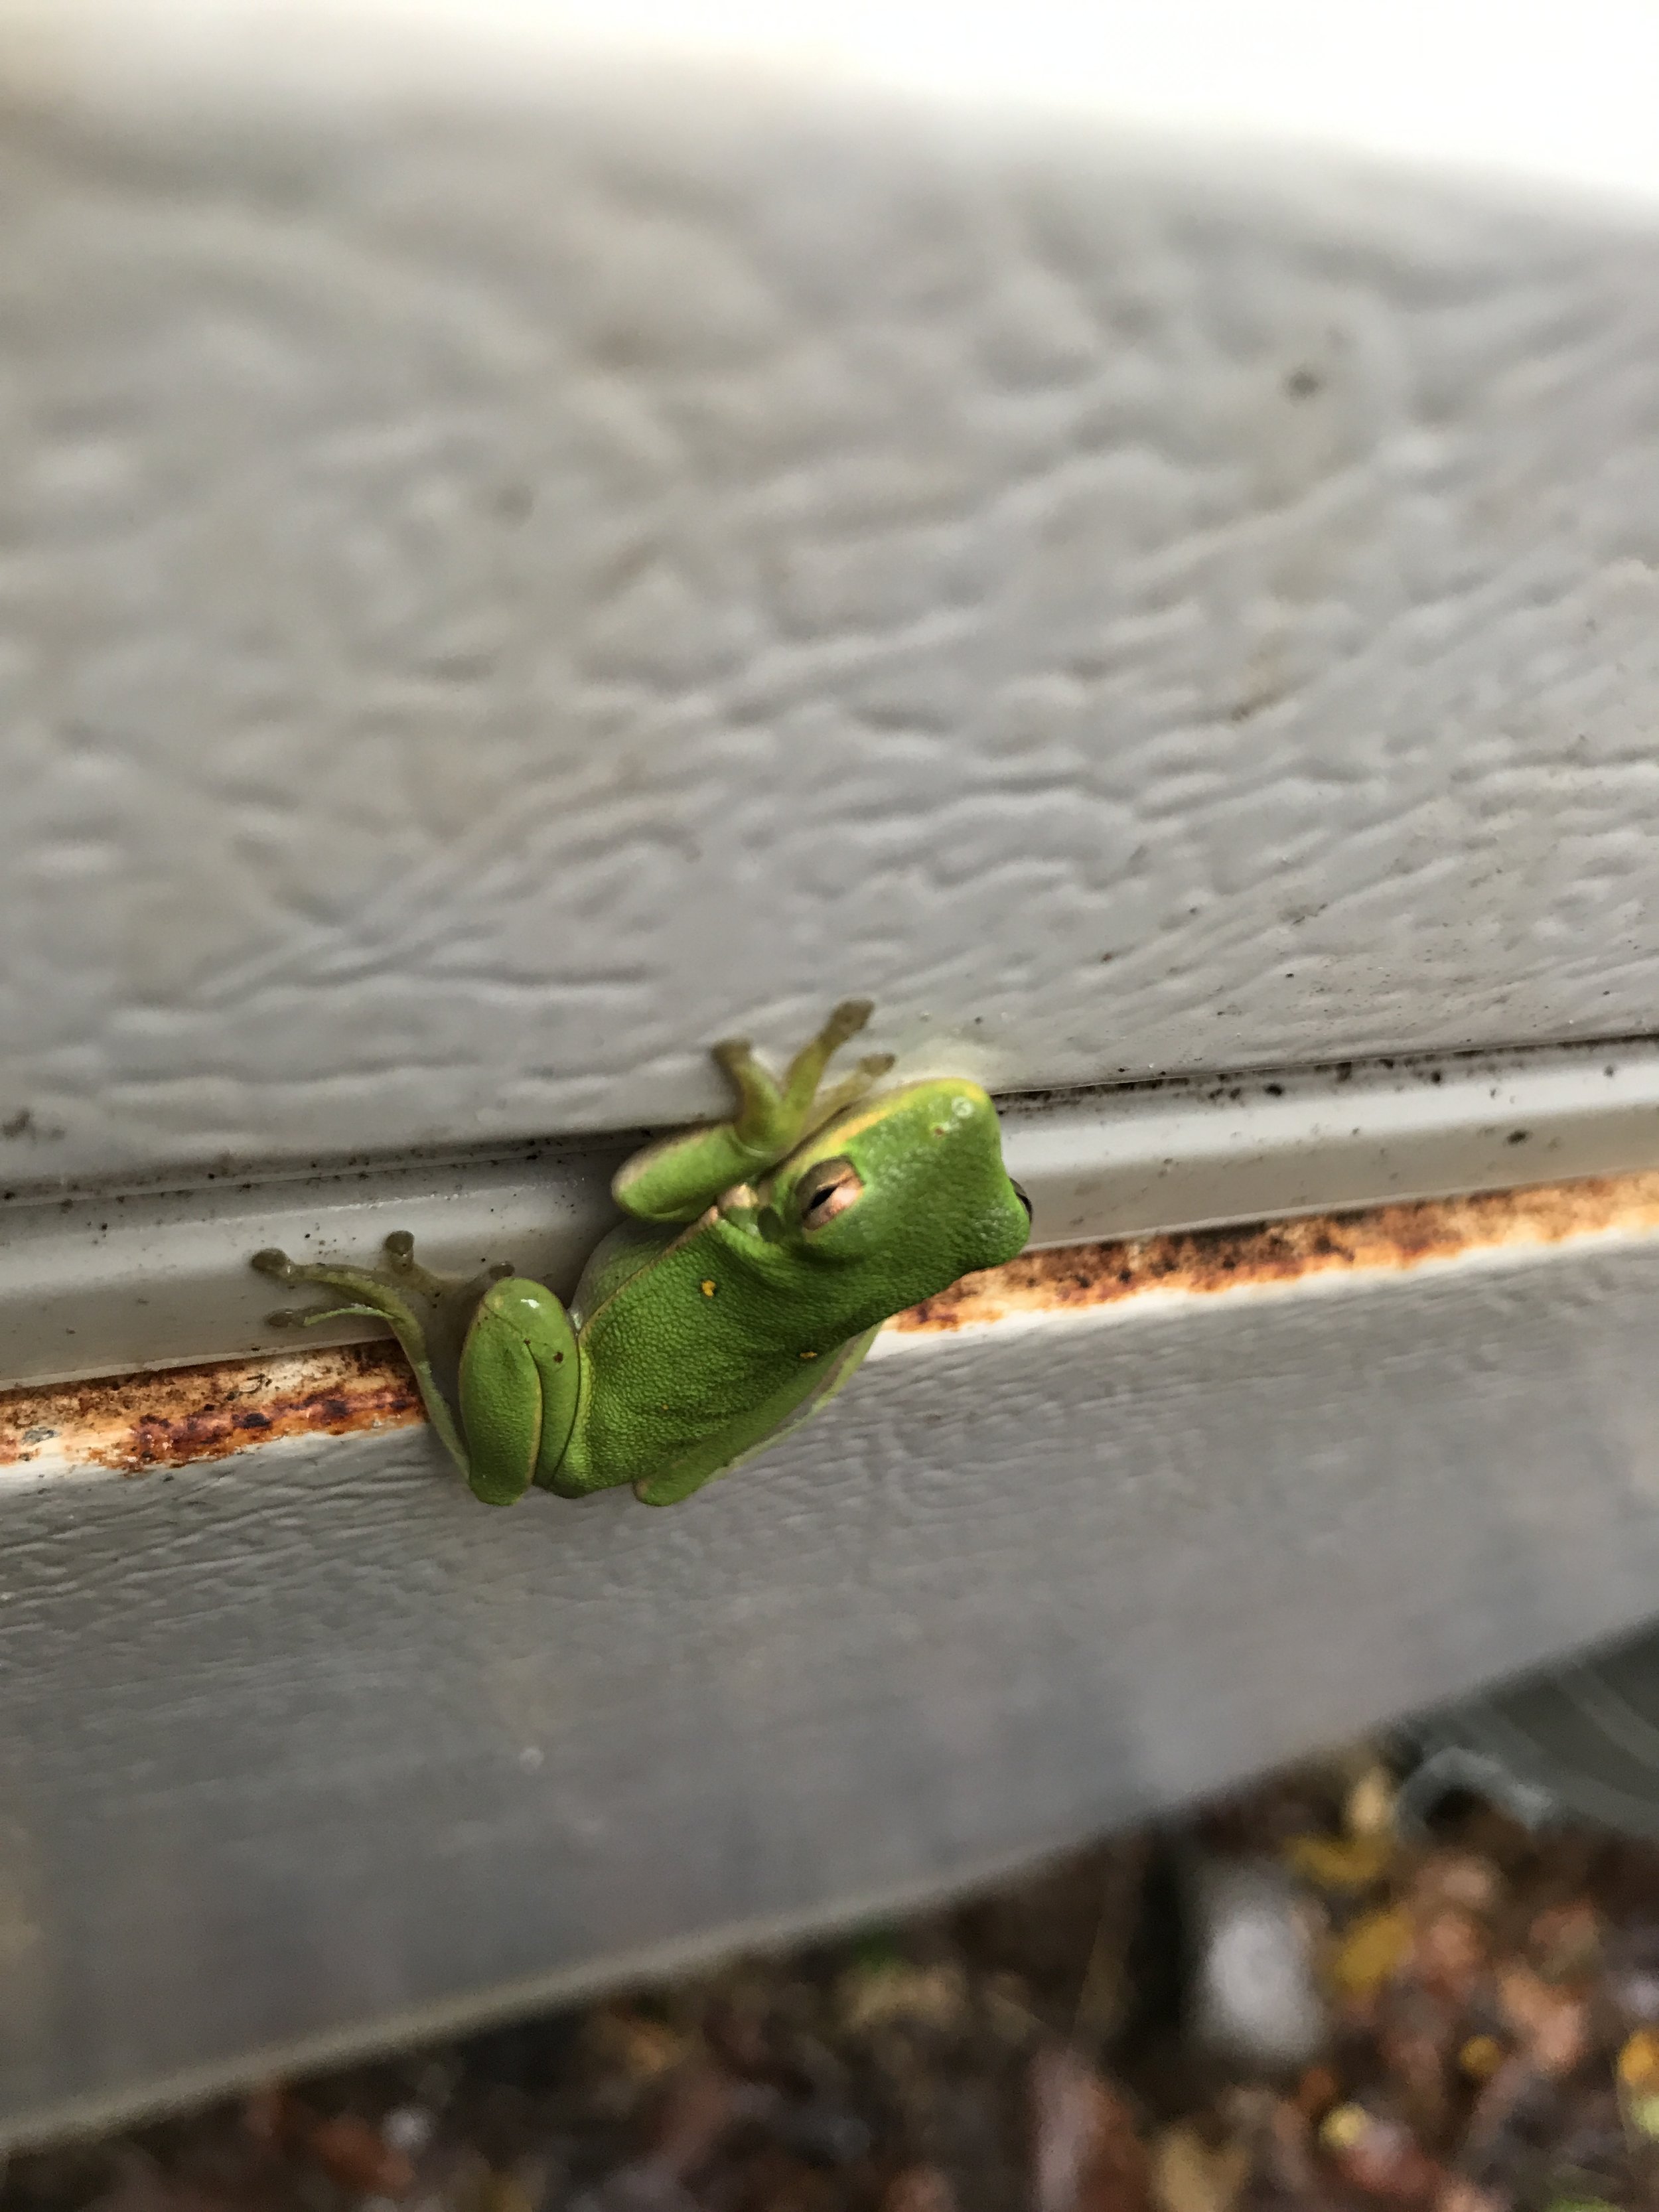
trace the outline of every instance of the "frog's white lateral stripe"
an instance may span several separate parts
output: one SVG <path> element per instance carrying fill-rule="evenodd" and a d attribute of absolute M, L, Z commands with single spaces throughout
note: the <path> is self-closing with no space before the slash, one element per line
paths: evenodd
<path fill-rule="evenodd" d="M 1406 1060 L 1151 1084 L 1001 1101 L 1008 1166 L 1032 1199 L 1036 1249 L 1659 1168 L 1659 1043 L 1642 1042 L 1480 1056 Z M 175 1188 L 0 1200 L 0 1385 L 45 1382 L 289 1351 L 295 1341 L 267 1326 L 272 1288 L 246 1267 L 248 1254 L 273 1243 L 298 1255 L 372 1253 L 392 1228 L 411 1229 L 428 1264 L 463 1274 L 503 1259 L 565 1293 L 613 1217 L 608 1177 L 641 1139 L 629 1138 L 386 1163 L 343 1163 Z M 341 1343 L 370 1334 L 368 1325 L 343 1322 L 307 1341 Z"/>

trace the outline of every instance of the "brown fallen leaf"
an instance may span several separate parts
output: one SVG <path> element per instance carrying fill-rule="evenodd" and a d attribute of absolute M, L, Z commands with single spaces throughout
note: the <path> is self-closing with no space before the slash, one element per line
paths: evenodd
<path fill-rule="evenodd" d="M 1504 1895 L 1504 1878 L 1492 1860 L 1471 1851 L 1448 1849 L 1431 1851 L 1424 1858 L 1412 1876 L 1409 1899 L 1418 1915 L 1425 1917 L 1441 1907 L 1452 1907 L 1485 1917 L 1494 1911 Z"/>
<path fill-rule="evenodd" d="M 246 2200 L 187 2179 L 163 2176 L 147 2185 L 131 2180 L 97 2197 L 86 2202 L 82 2212 L 247 2212 Z"/>
<path fill-rule="evenodd" d="M 1659 2139 L 1659 2033 L 1644 2028 L 1630 2036 L 1620 2051 L 1614 2069 L 1620 2113 L 1627 2130 L 1645 2142 Z"/>
<path fill-rule="evenodd" d="M 1260 2130 L 1260 2148 L 1269 2181 L 1281 2198 L 1294 2203 L 1305 2203 L 1320 2194 L 1320 2178 L 1313 2149 L 1312 2132 L 1308 2117 L 1291 2098 L 1273 2099 L 1268 2092 L 1265 2121 Z"/>
<path fill-rule="evenodd" d="M 742 2117 L 745 2100 L 740 2085 L 722 2069 L 708 2062 L 693 2060 L 670 2077 L 650 2130 L 650 2160 L 681 2181 L 709 2162 L 728 2130 Z"/>
<path fill-rule="evenodd" d="M 1249 2178 L 1252 2161 L 1248 2144 L 1234 2140 L 1212 2147 L 1191 2126 L 1177 2124 L 1164 2129 L 1154 2141 L 1151 2156 L 1152 2198 L 1160 2212 L 1231 2212 Z"/>
<path fill-rule="evenodd" d="M 535 2212 L 539 2197 L 534 2195 L 518 2174 L 491 2168 L 481 2178 L 477 2192 L 476 2212 Z"/>
<path fill-rule="evenodd" d="M 273 2146 L 280 2144 L 288 2124 L 291 2100 L 285 2085 L 278 2081 L 263 2084 L 249 2094 L 242 2108 L 242 2126 L 255 2140 Z"/>
<path fill-rule="evenodd" d="M 1565 1981 L 1593 1972 L 1600 1963 L 1604 1932 L 1601 1914 L 1588 1899 L 1546 1909 L 1534 1917 L 1528 1931 L 1527 1946 L 1540 1972 L 1550 1981 Z"/>
<path fill-rule="evenodd" d="M 1486 2033 L 1476 2033 L 1462 2045 L 1456 2056 L 1459 2071 L 1469 2081 L 1481 2084 L 1491 2079 L 1504 2062 L 1506 2054 L 1504 2047 L 1495 2037 Z"/>
<path fill-rule="evenodd" d="M 700 2212 L 696 2201 L 682 2181 L 672 2173 L 661 2160 L 646 2156 L 616 2169 L 601 2182 L 570 2200 L 564 2212 Z"/>
<path fill-rule="evenodd" d="M 1298 2081 L 1292 2100 L 1298 2110 L 1310 2120 L 1317 2119 L 1340 2100 L 1342 2087 L 1336 2074 L 1327 2065 L 1315 2065 L 1306 2069 Z"/>
<path fill-rule="evenodd" d="M 1659 2094 L 1659 2033 L 1644 2028 L 1632 2034 L 1620 2049 L 1616 2065 L 1617 2077 L 1621 2086 L 1637 2091 Z"/>
<path fill-rule="evenodd" d="M 1461 2155 L 1463 2163 L 1483 2168 L 1506 2141 L 1537 2135 L 1540 2117 L 1547 2115 L 1554 2099 L 1553 2086 L 1523 2049 L 1507 2056 L 1479 2092 L 1466 2124 Z"/>
<path fill-rule="evenodd" d="M 838 2212 L 843 2200 L 834 2179 L 827 2173 L 789 2155 L 776 2146 L 769 2146 L 744 2163 L 741 2202 L 747 2212 Z"/>
<path fill-rule="evenodd" d="M 1393 1864 L 1396 1846 L 1391 1835 L 1384 1833 L 1336 1838 L 1311 1834 L 1294 1838 L 1285 1846 L 1285 1857 L 1293 1874 L 1322 1889 L 1356 1893 L 1380 1881 Z"/>
<path fill-rule="evenodd" d="M 1484 1973 L 1487 1965 L 1487 1938 L 1481 1923 L 1471 1912 L 1455 1906 L 1443 1906 L 1430 1913 L 1419 1925 L 1409 1954 L 1408 1969 L 1425 1987 L 1459 2005 L 1468 2004 Z"/>
<path fill-rule="evenodd" d="M 81 2200 L 84 2212 L 245 2212 L 243 2191 L 227 2192 L 167 2172 L 159 2163 L 131 2144 L 118 2154 L 118 2170 L 98 2195 Z"/>
<path fill-rule="evenodd" d="M 946 2177 L 937 2166 L 924 2165 L 904 2168 L 890 2181 L 881 2198 L 881 2212 L 957 2212 L 957 2198 Z"/>
<path fill-rule="evenodd" d="M 1341 2151 L 1349 2148 L 1362 2138 L 1371 2124 L 1371 2116 L 1364 2106 L 1348 2100 L 1329 2111 L 1322 2122 L 1319 2133 L 1320 2142 L 1327 2150 Z"/>
<path fill-rule="evenodd" d="M 413 2185 L 416 2172 L 409 2156 L 386 2142 L 376 2127 L 356 2115 L 344 2114 L 290 2130 L 306 2154 L 341 2186 L 361 2194 L 397 2198 L 405 2194 Z"/>
<path fill-rule="evenodd" d="M 1048 2044 L 1033 2057 L 1028 2075 L 1031 2135 L 1032 2204 L 1035 2212 L 1151 2212 L 1152 2194 L 1149 2158 L 1127 2102 L 1106 2080 L 1068 2046 Z"/>
<path fill-rule="evenodd" d="M 958 1965 L 917 1966 L 903 1960 L 850 1968 L 836 1985 L 836 2006 L 845 2032 L 857 2035 L 900 2022 L 945 2033 L 960 2029 L 969 2014 L 969 1990 L 965 1974 Z"/>
<path fill-rule="evenodd" d="M 412 2187 L 416 2169 L 409 2154 L 368 2121 L 350 2113 L 325 2119 L 278 2081 L 263 2085 L 247 2097 L 241 2110 L 244 2130 L 262 2144 L 309 2160 L 343 2187 L 359 2194 L 398 2197 Z"/>
<path fill-rule="evenodd" d="M 1393 1838 L 1397 1796 L 1396 1783 L 1386 1766 L 1377 1762 L 1365 1767 L 1349 1790 L 1343 1804 L 1343 1824 L 1352 1837 L 1386 1836 Z"/>
<path fill-rule="evenodd" d="M 981 1985 L 980 2000 L 988 2023 L 999 2039 L 1015 2045 L 1029 2042 L 1042 2030 L 1029 1983 L 1018 1974 L 1002 1971 L 985 1977 Z"/>
<path fill-rule="evenodd" d="M 1320 2142 L 1341 2180 L 1361 2193 L 1401 2203 L 1429 2203 L 1439 2192 L 1443 2179 L 1442 2168 L 1425 2153 L 1410 2130 L 1400 2122 L 1354 2103 L 1336 2107 L 1326 2118 L 1320 2130 Z"/>
<path fill-rule="evenodd" d="M 1342 1936 L 1328 1963 L 1328 1977 L 1337 1991 L 1345 1997 L 1363 1998 L 1373 1995 L 1401 1969 L 1411 1954 L 1415 1933 L 1412 1916 L 1405 1908 L 1396 1906 L 1369 1912 L 1352 1923 Z"/>
<path fill-rule="evenodd" d="M 601 2063 L 616 2067 L 634 2081 L 643 2084 L 660 2079 L 689 2059 L 694 2048 L 685 2035 L 664 2023 L 623 2005 L 599 2008 L 588 2018 L 582 2031 L 582 2042 Z"/>
<path fill-rule="evenodd" d="M 1589 2006 L 1582 1996 L 1547 1983 L 1530 1967 L 1517 1965 L 1508 1967 L 1498 1976 L 1498 1993 L 1502 2013 L 1538 2071 L 1559 2080 L 1575 2071 L 1588 2053 L 1589 2040 Z"/>
<path fill-rule="evenodd" d="M 712 2161 L 729 2129 L 773 2101 L 771 2091 L 743 2083 L 708 2060 L 692 2060 L 668 2079 L 653 2116 L 647 2150 L 571 2201 L 568 2212 L 696 2212 L 686 2180 Z"/>
<path fill-rule="evenodd" d="M 1379 2035 L 1377 2046 L 1402 2114 L 1421 2135 L 1437 2140 L 1446 2124 L 1450 2101 L 1448 2072 L 1449 2053 L 1443 2034 L 1406 2017 L 1390 2021 Z"/>
<path fill-rule="evenodd" d="M 1636 1924 L 1621 1926 L 1609 1931 L 1602 1948 L 1606 1992 L 1630 2028 L 1659 2023 L 1659 1926 L 1649 1919 Z"/>
<path fill-rule="evenodd" d="M 1434 2202 L 1433 2212 L 1510 2212 L 1508 2200 L 1462 2177 L 1454 2176 L 1448 2179 Z"/>

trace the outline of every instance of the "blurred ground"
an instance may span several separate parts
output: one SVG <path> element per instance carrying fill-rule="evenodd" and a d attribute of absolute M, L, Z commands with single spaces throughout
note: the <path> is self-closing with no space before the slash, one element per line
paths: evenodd
<path fill-rule="evenodd" d="M 1472 1801 L 1443 1813 L 1433 1835 L 1399 1839 L 1388 1771 L 1358 1755 L 1270 1784 L 1169 1832 L 1121 1839 L 953 1910 L 325 2076 L 269 2086 L 251 2097 L 100 2142 L 14 2158 L 0 2194 L 0 2212 L 330 2212 L 395 2204 L 412 2212 L 1588 2212 L 1591 2206 L 1659 2207 L 1659 1850 L 1578 1832 L 1536 1838 Z"/>

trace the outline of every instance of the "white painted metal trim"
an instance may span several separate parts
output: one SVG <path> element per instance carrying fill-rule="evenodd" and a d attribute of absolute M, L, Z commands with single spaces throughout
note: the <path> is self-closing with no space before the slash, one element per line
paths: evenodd
<path fill-rule="evenodd" d="M 1401 1060 L 1163 1083 L 1004 1102 L 1006 1158 L 1034 1205 L 1034 1243 L 1050 1246 L 1659 1167 L 1659 1043 L 1631 1042 L 1467 1058 Z M 0 1203 L 0 1385 L 50 1382 L 293 1348 L 295 1339 L 268 1326 L 273 1287 L 246 1266 L 251 1252 L 275 1243 L 298 1253 L 369 1254 L 392 1228 L 411 1229 L 430 1264 L 463 1274 L 503 1259 L 565 1291 L 612 1218 L 607 1180 L 639 1137 L 392 1164 L 352 1163 L 162 1189 L 134 1188 L 52 1199 L 19 1195 Z M 377 1333 L 365 1322 L 319 1332 L 319 1340 L 342 1341 Z"/>

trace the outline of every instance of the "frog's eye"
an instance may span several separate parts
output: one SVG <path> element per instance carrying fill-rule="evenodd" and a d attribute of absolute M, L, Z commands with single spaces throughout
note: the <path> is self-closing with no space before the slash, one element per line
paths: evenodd
<path fill-rule="evenodd" d="M 861 1179 L 849 1160 L 834 1159 L 817 1164 L 803 1180 L 800 1188 L 799 1215 L 802 1226 L 809 1231 L 822 1228 L 856 1202 L 865 1188 Z"/>

